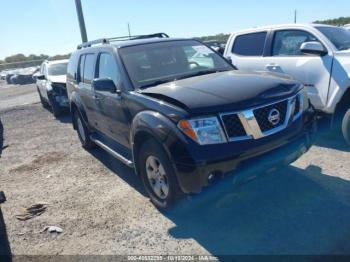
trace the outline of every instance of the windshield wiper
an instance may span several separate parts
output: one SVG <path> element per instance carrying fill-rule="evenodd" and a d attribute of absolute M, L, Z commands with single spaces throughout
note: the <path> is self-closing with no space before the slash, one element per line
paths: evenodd
<path fill-rule="evenodd" d="M 140 86 L 139 88 L 142 89 L 155 86 L 166 83 L 174 81 L 176 79 L 165 79 L 161 80 L 157 80 L 151 83 Z"/>
<path fill-rule="evenodd" d="M 217 73 L 221 72 L 230 71 L 233 69 L 212 69 L 208 70 L 203 70 L 199 71 L 189 74 L 179 77 L 175 80 L 178 80 L 192 77 L 199 76 L 209 74 Z"/>

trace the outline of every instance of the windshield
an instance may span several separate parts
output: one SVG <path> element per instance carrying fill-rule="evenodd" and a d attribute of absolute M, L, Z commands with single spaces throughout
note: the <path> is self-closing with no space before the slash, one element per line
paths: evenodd
<path fill-rule="evenodd" d="M 323 27 L 319 26 L 321 27 L 315 27 L 324 34 L 335 46 L 338 50 L 345 50 L 350 49 L 350 31 L 340 27 Z"/>
<path fill-rule="evenodd" d="M 69 63 L 56 63 L 58 64 L 53 64 L 49 65 L 48 70 L 48 75 L 54 76 L 65 75 L 66 75 L 67 71 L 67 64 Z"/>
<path fill-rule="evenodd" d="M 206 46 L 194 40 L 185 40 L 183 41 L 171 41 L 133 46 L 120 49 L 120 55 L 133 83 L 136 88 L 143 88 L 154 85 L 203 74 L 215 73 L 221 71 L 232 70 L 233 68 L 229 63 Z"/>

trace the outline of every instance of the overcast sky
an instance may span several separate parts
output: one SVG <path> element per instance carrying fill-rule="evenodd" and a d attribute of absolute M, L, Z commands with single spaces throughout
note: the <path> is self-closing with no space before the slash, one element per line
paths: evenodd
<path fill-rule="evenodd" d="M 127 23 L 130 22 L 132 34 L 143 34 L 157 32 L 167 32 L 170 36 L 181 37 L 190 37 L 226 33 L 245 28 L 273 24 L 294 22 L 294 10 L 298 9 L 298 22 L 307 23 L 320 19 L 334 18 L 342 16 L 350 16 L 350 0 L 295 0 L 285 1 L 267 0 L 263 1 L 253 0 L 238 1 L 230 0 L 170 0 L 82 0 L 88 35 L 89 39 L 117 36 L 127 34 Z M 68 53 L 74 50 L 81 40 L 77 19 L 74 0 L 0 0 L 0 59 L 10 55 L 19 53 L 30 54 L 47 54 L 51 55 Z"/>

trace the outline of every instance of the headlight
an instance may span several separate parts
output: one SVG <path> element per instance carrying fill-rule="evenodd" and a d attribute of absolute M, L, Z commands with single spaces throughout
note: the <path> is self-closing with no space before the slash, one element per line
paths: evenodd
<path fill-rule="evenodd" d="M 208 117 L 206 118 L 198 118 L 186 120 L 181 120 L 178 124 L 178 126 L 182 132 L 195 141 L 199 144 L 202 145 L 216 144 L 223 143 L 227 142 L 227 141 L 217 117 Z"/>
<path fill-rule="evenodd" d="M 52 89 L 52 85 L 50 84 L 53 84 L 49 81 L 46 82 L 46 87 L 47 91 L 51 91 Z"/>

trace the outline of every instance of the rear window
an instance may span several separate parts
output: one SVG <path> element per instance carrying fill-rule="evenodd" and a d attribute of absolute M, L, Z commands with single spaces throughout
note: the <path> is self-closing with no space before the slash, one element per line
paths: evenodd
<path fill-rule="evenodd" d="M 267 33 L 268 32 L 260 32 L 258 33 L 254 33 L 242 35 L 237 36 L 234 43 L 232 50 L 232 53 L 243 56 L 262 56 L 264 51 L 265 44 Z"/>

